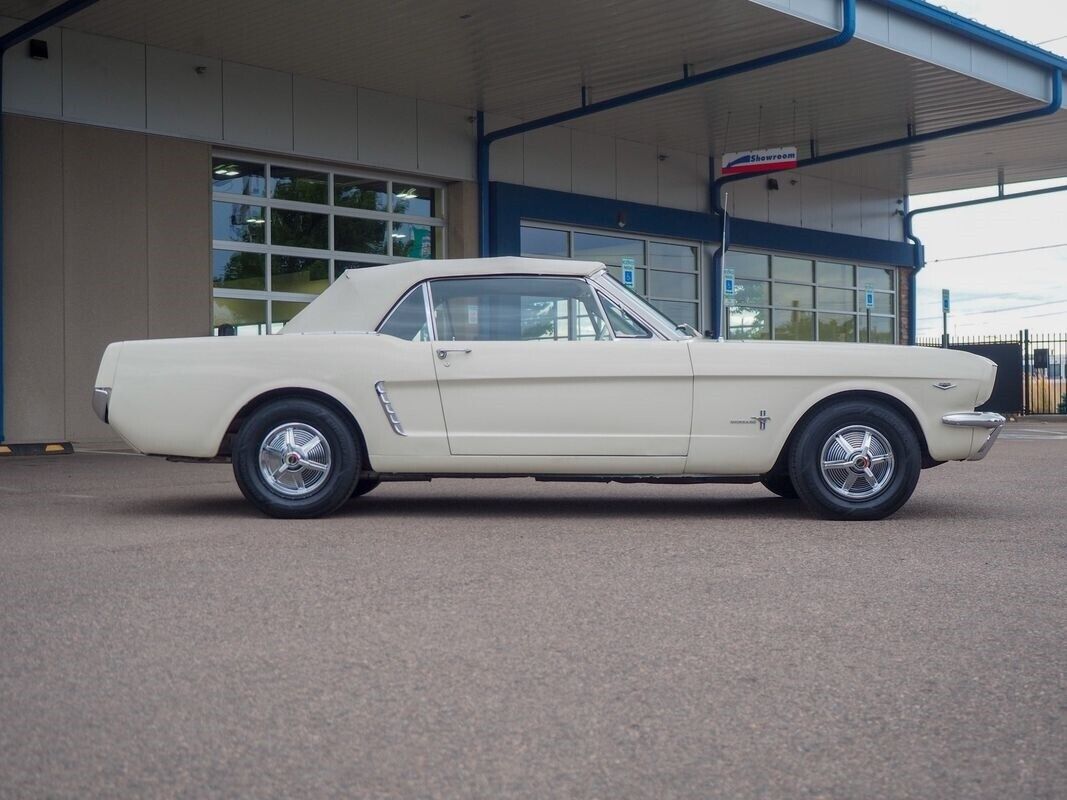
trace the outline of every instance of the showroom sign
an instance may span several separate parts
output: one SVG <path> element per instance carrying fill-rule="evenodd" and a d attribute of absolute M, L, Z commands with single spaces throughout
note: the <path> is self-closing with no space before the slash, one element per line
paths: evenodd
<path fill-rule="evenodd" d="M 726 175 L 746 173 L 755 173 L 797 167 L 797 147 L 792 146 L 730 153 L 723 154 L 721 164 L 721 175 Z"/>

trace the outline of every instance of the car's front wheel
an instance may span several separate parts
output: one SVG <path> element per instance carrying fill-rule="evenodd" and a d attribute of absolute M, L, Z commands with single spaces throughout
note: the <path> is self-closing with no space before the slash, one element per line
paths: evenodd
<path fill-rule="evenodd" d="M 785 499 L 795 499 L 799 496 L 787 473 L 773 473 L 765 476 L 760 480 L 763 486 L 773 493 Z"/>
<path fill-rule="evenodd" d="M 235 478 L 244 496 L 263 513 L 280 518 L 309 518 L 330 514 L 351 497 L 356 485 L 361 464 L 361 454 L 350 427 L 340 415 L 326 405 L 304 398 L 273 400 L 257 409 L 242 425 L 236 436 L 232 457 Z"/>
<path fill-rule="evenodd" d="M 795 441 L 789 458 L 789 477 L 800 499 L 816 514 L 827 519 L 871 520 L 884 518 L 894 513 L 909 499 L 917 484 L 922 458 L 919 440 L 911 425 L 894 409 L 876 402 L 853 400 L 836 403 L 819 411 L 807 422 Z"/>

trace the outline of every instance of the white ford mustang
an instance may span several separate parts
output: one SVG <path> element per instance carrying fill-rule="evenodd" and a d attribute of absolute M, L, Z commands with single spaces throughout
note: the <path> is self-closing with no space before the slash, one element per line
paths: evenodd
<path fill-rule="evenodd" d="M 683 331 L 611 277 L 600 263 L 499 258 L 405 263 L 347 271 L 275 336 L 129 341 L 110 344 L 102 359 L 92 400 L 98 415 L 139 452 L 180 460 L 231 461 L 239 489 L 259 510 L 281 518 L 325 515 L 384 481 L 463 476 L 642 482 L 760 482 L 777 495 L 800 498 L 815 514 L 834 519 L 878 519 L 893 513 L 911 496 L 922 468 L 948 461 L 984 458 L 1005 421 L 1002 416 L 972 410 L 991 394 L 997 365 L 961 352 L 877 345 L 707 340 Z"/>

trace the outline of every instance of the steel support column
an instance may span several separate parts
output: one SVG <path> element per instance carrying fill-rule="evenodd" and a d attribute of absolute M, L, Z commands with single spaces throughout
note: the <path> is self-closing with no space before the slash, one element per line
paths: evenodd
<path fill-rule="evenodd" d="M 25 23 L 0 37 L 0 442 L 5 441 L 4 399 L 5 395 L 4 358 L 4 273 L 6 266 L 4 255 L 4 180 L 3 163 L 4 153 L 3 130 L 3 71 L 2 66 L 3 58 L 7 51 L 38 33 L 62 21 L 99 1 L 97 0 L 67 0 L 54 8 Z"/>

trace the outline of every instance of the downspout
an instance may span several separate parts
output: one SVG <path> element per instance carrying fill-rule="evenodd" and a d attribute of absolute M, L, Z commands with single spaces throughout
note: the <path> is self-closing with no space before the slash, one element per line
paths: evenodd
<path fill-rule="evenodd" d="M 3 59 L 7 51 L 38 33 L 66 19 L 72 15 L 98 2 L 98 0 L 67 0 L 54 8 L 25 23 L 0 37 L 0 442 L 5 441 L 4 397 L 5 393 L 4 354 L 4 316 L 3 309 L 4 299 L 3 282 L 6 265 L 4 257 L 4 184 L 3 161 L 4 153 L 3 130 Z"/>
<path fill-rule="evenodd" d="M 995 196 L 925 207 L 906 211 L 904 218 L 904 235 L 916 247 L 916 255 L 914 267 L 909 277 L 909 310 L 911 326 L 909 330 L 909 344 L 914 345 L 916 338 L 915 323 L 917 314 L 916 293 L 916 276 L 919 270 L 925 267 L 924 247 L 922 242 L 913 230 L 913 220 L 916 215 L 927 213 L 961 208 L 1067 191 L 1067 185 L 1058 186 L 1009 194 L 999 194 Z"/>
<path fill-rule="evenodd" d="M 684 69 L 682 78 L 653 86 L 594 103 L 585 103 L 575 108 L 487 133 L 484 132 L 484 117 L 482 111 L 478 113 L 477 161 L 477 177 L 479 189 L 479 254 L 484 257 L 489 254 L 489 162 L 490 146 L 496 141 L 675 92 L 706 84 L 748 72 L 784 63 L 838 48 L 852 40 L 856 26 L 856 0 L 842 0 L 842 29 L 828 38 L 735 64 L 694 75 L 688 74 L 688 66 Z"/>
<path fill-rule="evenodd" d="M 1061 70 L 1053 70 L 1050 74 L 1052 89 L 1050 102 L 1042 107 L 1028 111 L 1015 113 L 991 119 L 968 123 L 922 134 L 914 134 L 887 141 L 799 160 L 795 167 L 771 169 L 760 173 L 746 173 L 719 177 L 711 184 L 710 197 L 713 213 L 725 214 L 721 201 L 722 188 L 731 183 L 754 177 L 764 177 L 769 174 L 823 164 L 898 148 L 930 142 L 1035 119 L 1055 114 L 1061 109 L 1063 97 L 1063 78 Z M 721 336 L 721 331 L 713 330 L 715 337 Z M 916 270 L 922 265 L 914 264 Z M 916 261 L 921 257 L 917 252 Z"/>

